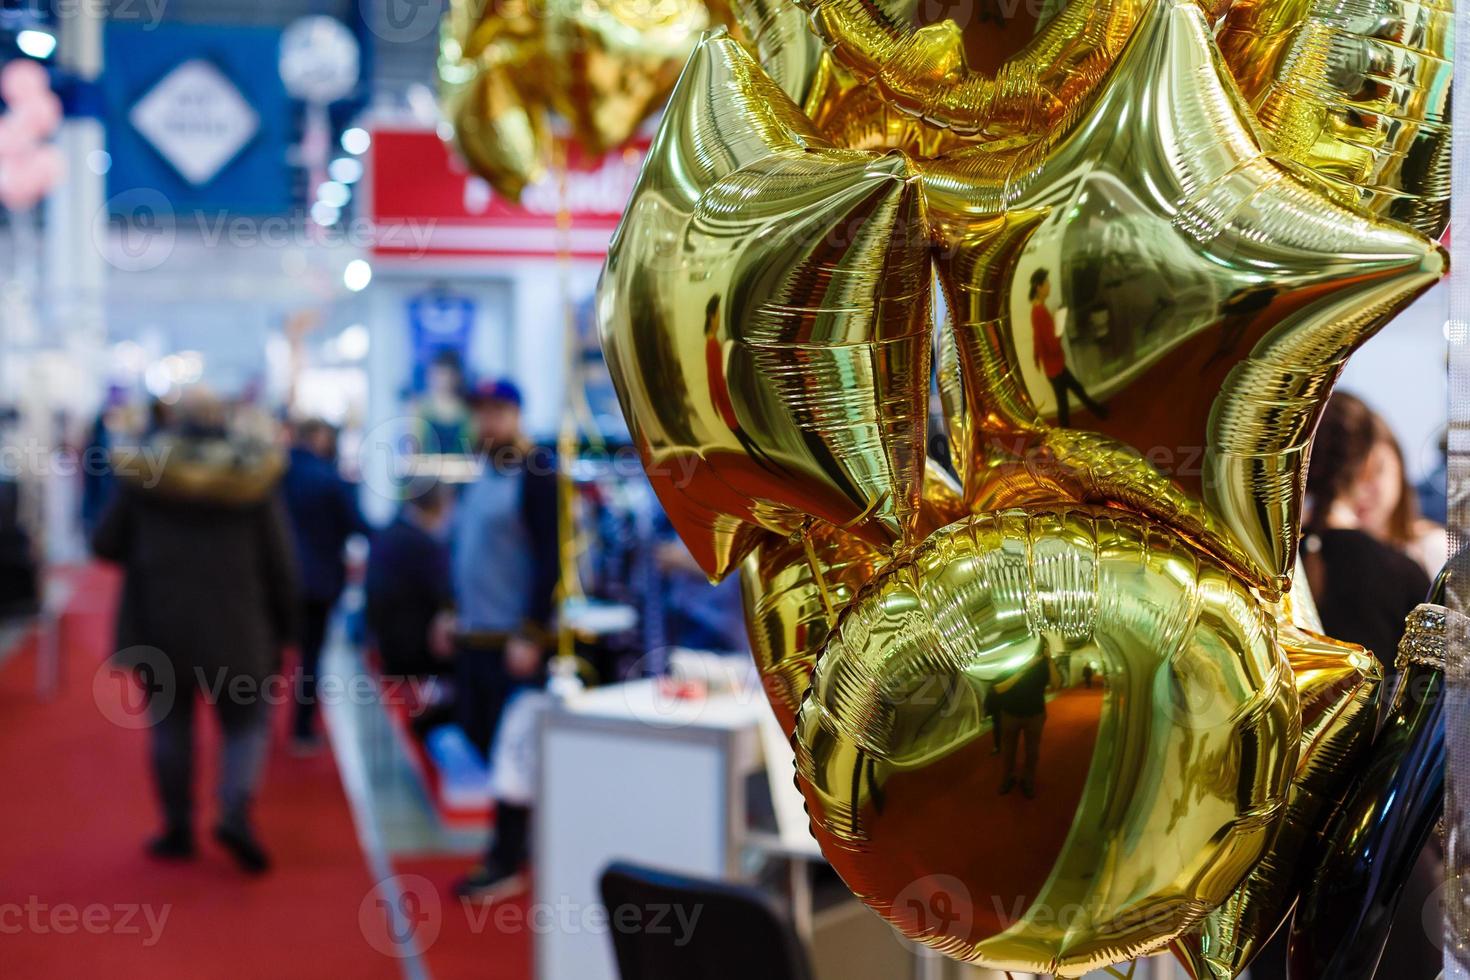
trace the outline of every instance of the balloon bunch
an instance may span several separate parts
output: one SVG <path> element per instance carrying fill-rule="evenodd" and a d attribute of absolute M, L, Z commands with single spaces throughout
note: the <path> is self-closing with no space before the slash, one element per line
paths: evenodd
<path fill-rule="evenodd" d="M 542 176 L 552 152 L 549 113 L 555 112 L 569 122 L 574 139 L 594 157 L 625 143 L 663 103 L 695 41 L 711 21 L 703 0 L 453 0 L 442 24 L 438 68 L 441 98 L 456 144 L 470 166 L 504 196 L 517 201 L 525 186 Z"/>
<path fill-rule="evenodd" d="M 51 89 L 45 67 L 27 59 L 9 61 L 0 71 L 0 96 L 4 99 L 7 111 L 0 118 L 0 204 L 13 212 L 35 207 L 61 180 L 65 172 L 64 158 L 56 146 L 48 141 L 60 125 L 63 110 L 60 101 Z"/>
<path fill-rule="evenodd" d="M 741 571 L 754 652 L 771 701 L 797 746 L 797 778 L 824 854 L 858 896 L 909 936 L 957 958 L 999 969 L 1075 976 L 1170 946 L 1196 977 L 1236 977 L 1285 919 L 1314 871 L 1306 859 L 1372 736 L 1381 674 L 1365 651 L 1315 634 L 1291 591 L 1311 433 L 1347 356 L 1446 272 L 1446 255 L 1429 238 L 1444 222 L 1448 22 L 1434 6 L 1365 0 L 1375 15 L 1278 0 L 1207 10 L 1188 0 L 1071 0 L 1013 54 L 986 50 L 954 22 L 919 23 L 914 0 L 749 0 L 735 7 L 741 39 L 716 30 L 699 41 L 680 76 L 604 267 L 597 303 L 606 357 L 647 473 L 679 534 L 712 579 Z M 931 378 L 936 362 L 955 481 L 927 457 Z M 935 352 L 933 282 L 939 282 L 944 316 Z"/>

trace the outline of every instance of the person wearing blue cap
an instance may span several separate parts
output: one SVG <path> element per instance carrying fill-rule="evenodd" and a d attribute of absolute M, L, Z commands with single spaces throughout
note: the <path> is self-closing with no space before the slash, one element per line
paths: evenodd
<path fill-rule="evenodd" d="M 468 397 L 482 465 L 479 477 L 465 489 L 456 510 L 451 537 L 452 574 L 456 605 L 455 719 L 473 744 L 487 756 L 505 703 L 522 688 L 544 685 L 547 655 L 551 650 L 555 590 L 559 575 L 555 459 L 550 452 L 531 445 L 521 430 L 521 392 L 513 382 L 501 379 L 474 386 Z M 528 853 L 529 808 L 500 802 L 496 810 L 496 833 L 483 864 L 457 885 L 458 893 L 469 898 L 505 894 L 524 885 L 521 872 Z"/>

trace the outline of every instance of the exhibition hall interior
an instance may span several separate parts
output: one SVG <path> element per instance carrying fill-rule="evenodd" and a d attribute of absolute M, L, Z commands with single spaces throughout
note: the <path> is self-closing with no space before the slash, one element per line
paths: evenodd
<path fill-rule="evenodd" d="M 1457 23 L 1447 0 L 0 0 L 0 977 L 436 980 L 1449 980 L 1470 977 L 1470 827 L 1460 803 L 1470 788 L 1470 570 L 1463 532 L 1470 453 L 1470 312 L 1452 184 L 1470 165 L 1453 139 Z"/>

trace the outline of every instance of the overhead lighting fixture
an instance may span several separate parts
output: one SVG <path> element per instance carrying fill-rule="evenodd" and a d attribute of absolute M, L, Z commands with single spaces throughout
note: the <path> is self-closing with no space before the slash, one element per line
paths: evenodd
<path fill-rule="evenodd" d="M 340 219 L 340 208 L 319 199 L 310 209 L 311 218 L 316 224 L 325 227 L 335 224 Z"/>
<path fill-rule="evenodd" d="M 46 31 L 35 29 L 25 29 L 16 34 L 16 43 L 21 52 L 30 57 L 43 60 L 49 58 L 54 52 L 57 46 L 57 40 L 54 35 Z"/>
<path fill-rule="evenodd" d="M 354 259 L 346 265 L 343 275 L 343 282 L 347 289 L 354 292 L 360 292 L 368 286 L 372 278 L 372 269 L 370 264 L 362 259 Z"/>
<path fill-rule="evenodd" d="M 370 335 L 366 326 L 360 323 L 355 323 L 343 329 L 336 339 L 336 351 L 344 360 L 355 361 L 364 359 L 370 350 Z"/>
<path fill-rule="evenodd" d="M 351 195 L 350 191 L 345 184 L 335 181 L 327 181 L 318 186 L 317 197 L 320 202 L 334 208 L 340 209 L 348 203 Z"/>
<path fill-rule="evenodd" d="M 341 146 L 346 152 L 356 155 L 360 155 L 366 152 L 371 144 L 371 136 L 368 131 L 360 127 L 352 127 L 345 130 L 340 138 Z"/>
<path fill-rule="evenodd" d="M 342 184 L 352 184 L 360 180 L 363 174 L 363 166 L 360 160 L 353 157 L 340 157 L 335 159 L 329 164 L 328 173 L 331 179 Z"/>

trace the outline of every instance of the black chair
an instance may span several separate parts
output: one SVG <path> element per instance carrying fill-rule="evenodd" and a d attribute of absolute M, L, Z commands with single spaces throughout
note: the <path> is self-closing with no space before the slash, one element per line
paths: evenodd
<path fill-rule="evenodd" d="M 806 953 L 790 922 L 765 893 L 756 888 L 682 876 L 616 862 L 603 871 L 600 886 L 621 980 L 812 980 Z"/>

